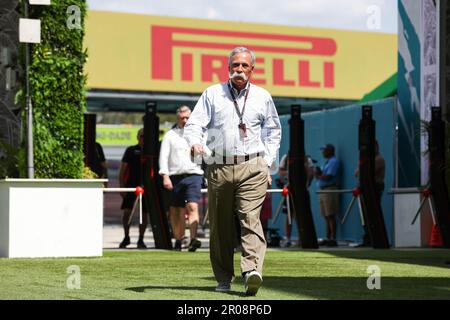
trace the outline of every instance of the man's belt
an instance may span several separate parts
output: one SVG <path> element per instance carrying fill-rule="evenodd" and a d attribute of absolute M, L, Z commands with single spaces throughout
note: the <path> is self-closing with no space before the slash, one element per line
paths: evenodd
<path fill-rule="evenodd" d="M 254 154 L 239 156 L 223 156 L 222 161 L 223 159 L 223 164 L 237 164 L 245 162 L 260 156 L 263 156 L 263 153 L 259 153 L 254 153 Z"/>

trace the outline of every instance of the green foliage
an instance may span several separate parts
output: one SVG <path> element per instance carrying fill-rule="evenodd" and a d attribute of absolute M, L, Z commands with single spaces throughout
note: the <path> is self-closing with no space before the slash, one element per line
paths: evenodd
<path fill-rule="evenodd" d="M 0 141 L 0 178 L 10 177 L 23 177 L 26 169 L 25 166 L 25 148 L 16 148 L 1 140 Z"/>
<path fill-rule="evenodd" d="M 41 43 L 32 46 L 31 51 L 30 83 L 32 97 L 33 113 L 35 176 L 39 178 L 81 178 L 83 174 L 84 163 L 83 146 L 83 115 L 86 109 L 85 92 L 86 77 L 83 72 L 83 66 L 88 55 L 83 48 L 84 24 L 84 19 L 86 12 L 86 0 L 52 0 L 51 6 L 30 6 L 30 18 L 41 19 Z M 73 13 L 66 10 L 71 6 L 78 6 L 80 14 L 80 28 L 69 29 L 67 22 L 73 17 Z"/>
<path fill-rule="evenodd" d="M 84 167 L 83 171 L 83 175 L 82 178 L 85 179 L 97 179 L 99 178 L 97 174 L 94 172 L 88 167 Z"/>

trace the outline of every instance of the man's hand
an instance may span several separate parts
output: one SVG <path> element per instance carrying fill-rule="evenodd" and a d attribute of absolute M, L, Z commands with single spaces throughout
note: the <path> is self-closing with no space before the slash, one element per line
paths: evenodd
<path fill-rule="evenodd" d="M 199 144 L 194 144 L 193 146 L 192 144 L 191 151 L 191 156 L 194 157 L 199 154 L 203 154 L 204 152 L 204 150 L 203 145 Z"/>
<path fill-rule="evenodd" d="M 170 191 L 174 190 L 173 189 L 173 186 L 169 176 L 168 175 L 164 175 L 163 178 L 163 184 L 164 188 Z"/>
<path fill-rule="evenodd" d="M 197 164 L 201 164 L 202 160 L 202 156 L 204 155 L 205 151 L 203 145 L 199 144 L 193 144 L 191 148 L 191 161 Z"/>

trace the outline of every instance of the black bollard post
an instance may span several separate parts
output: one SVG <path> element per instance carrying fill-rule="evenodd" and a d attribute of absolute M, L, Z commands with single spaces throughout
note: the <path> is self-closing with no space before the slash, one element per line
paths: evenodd
<path fill-rule="evenodd" d="M 288 169 L 290 197 L 293 204 L 293 212 L 295 212 L 301 247 L 307 249 L 314 249 L 318 248 L 317 238 L 311 210 L 310 199 L 309 193 L 306 186 L 305 156 L 304 139 L 304 122 L 301 116 L 301 105 L 291 105 L 291 118 L 289 122 L 290 126 L 290 142 L 288 160 Z"/>
<path fill-rule="evenodd" d="M 372 118 L 372 106 L 366 105 L 362 105 L 362 118 L 359 125 L 359 182 L 362 199 L 362 209 L 365 222 L 373 248 L 389 248 L 389 243 L 383 215 L 381 205 L 376 194 L 375 181 L 375 131 L 376 127 L 375 122 Z"/>
<path fill-rule="evenodd" d="M 445 124 L 442 118 L 440 107 L 432 107 L 429 137 L 429 170 L 431 194 L 433 198 L 437 223 L 442 237 L 443 245 L 448 248 L 450 248 L 450 202 L 448 194 L 448 186 L 446 185 L 445 174 Z"/>
<path fill-rule="evenodd" d="M 84 159 L 84 163 L 85 167 L 94 168 L 95 154 L 96 132 L 96 113 L 84 113 L 84 139 L 83 143 Z"/>
<path fill-rule="evenodd" d="M 144 121 L 144 144 L 142 160 L 144 191 L 143 199 L 146 203 L 149 213 L 150 222 L 154 238 L 156 249 L 172 249 L 172 245 L 167 216 L 164 211 L 162 192 L 158 183 L 159 175 L 158 161 L 159 155 L 159 118 L 157 112 L 156 102 L 147 102 L 146 105 Z"/>

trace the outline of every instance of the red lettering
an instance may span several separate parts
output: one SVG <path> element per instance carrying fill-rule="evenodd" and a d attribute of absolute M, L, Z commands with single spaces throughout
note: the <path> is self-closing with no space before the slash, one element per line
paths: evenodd
<path fill-rule="evenodd" d="M 242 42 L 242 38 L 252 39 L 284 41 L 290 44 L 294 43 L 299 46 L 277 46 L 257 45 L 249 46 L 250 49 L 256 52 L 263 52 L 289 54 L 299 54 L 321 56 L 333 56 L 336 51 L 336 42 L 330 38 L 305 36 L 298 36 L 260 33 L 202 29 L 162 26 L 152 26 L 151 31 L 151 51 L 152 59 L 151 63 L 152 73 L 151 78 L 161 80 L 173 80 L 173 47 L 179 47 L 217 49 L 224 49 L 231 50 Z M 236 43 L 220 43 L 220 41 L 209 42 L 197 41 L 173 40 L 173 34 L 183 34 L 212 36 L 219 40 L 222 37 L 236 39 Z M 309 67 L 299 71 L 309 86 L 316 86 L 314 82 L 309 82 Z M 182 70 L 182 76 L 189 80 L 189 72 Z M 182 61 L 192 62 L 189 58 L 185 56 Z M 281 78 L 276 80 L 283 80 L 283 76 Z"/>
<path fill-rule="evenodd" d="M 260 67 L 260 64 L 264 64 L 265 60 L 264 58 L 256 58 L 256 63 L 255 67 L 253 71 L 251 82 L 255 84 L 265 85 L 266 84 L 266 80 L 264 79 L 260 79 L 259 77 L 255 77 L 255 75 L 260 75 L 264 76 L 265 74 L 265 69 L 264 67 Z"/>
<path fill-rule="evenodd" d="M 193 79 L 193 61 L 192 54 L 182 54 L 181 57 L 181 69 L 182 67 L 181 77 L 182 81 L 192 81 Z"/>
<path fill-rule="evenodd" d="M 334 63 L 332 62 L 325 62 L 324 65 L 324 86 L 327 88 L 334 88 Z"/>
<path fill-rule="evenodd" d="M 288 86 L 294 86 L 295 82 L 292 80 L 285 80 L 284 77 L 284 61 L 281 59 L 273 59 L 273 85 Z"/>
<path fill-rule="evenodd" d="M 310 87 L 320 87 L 320 82 L 315 82 L 310 80 L 310 63 L 309 61 L 299 60 L 299 86 Z"/>
<path fill-rule="evenodd" d="M 151 50 L 152 54 L 152 79 L 172 80 L 173 76 L 172 71 L 173 59 L 172 48 L 173 44 L 172 39 L 172 28 L 170 28 L 159 26 L 153 26 L 151 30 L 152 40 L 152 46 Z"/>
<path fill-rule="evenodd" d="M 213 82 L 213 75 L 216 75 L 219 79 L 220 83 L 226 81 L 229 77 L 228 70 L 227 65 L 228 67 L 228 57 L 224 56 L 212 55 L 202 55 L 201 62 L 202 60 L 202 82 Z M 218 66 L 214 67 L 214 61 L 220 62 Z"/>

